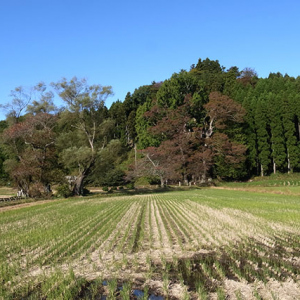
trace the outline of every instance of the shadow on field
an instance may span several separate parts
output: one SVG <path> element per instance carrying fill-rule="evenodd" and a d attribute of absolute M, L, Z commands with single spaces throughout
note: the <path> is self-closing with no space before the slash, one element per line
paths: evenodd
<path fill-rule="evenodd" d="M 300 270 L 297 261 L 300 256 L 300 244 L 299 237 L 286 237 L 276 237 L 272 245 L 265 244 L 252 238 L 218 249 L 206 249 L 207 252 L 200 253 L 196 253 L 191 257 L 185 258 L 183 257 L 176 260 L 160 262 L 151 261 L 151 270 L 152 276 L 150 281 L 144 281 L 137 279 L 129 283 L 130 289 L 128 290 L 128 283 L 119 278 L 115 283 L 115 290 L 111 291 L 115 299 L 124 299 L 124 286 L 129 299 L 182 299 L 172 295 L 171 291 L 173 286 L 180 284 L 185 286 L 192 299 L 196 299 L 200 294 L 203 296 L 213 293 L 218 293 L 223 287 L 224 280 L 227 279 L 239 282 L 243 281 L 249 284 L 253 283 L 258 280 L 265 283 L 272 279 L 281 282 L 288 280 L 292 280 L 297 281 L 300 274 Z M 106 299 L 106 295 L 109 293 L 110 281 L 115 279 L 108 279 L 105 283 L 106 287 L 102 284 L 98 285 L 99 294 L 99 298 L 93 298 L 91 292 L 96 289 L 95 282 L 89 282 L 82 291 L 83 292 L 78 299 L 83 296 L 86 299 Z M 161 282 L 160 288 L 155 288 L 150 282 Z M 286 248 L 290 246 L 292 243 L 295 247 L 287 253 Z M 162 289 L 166 283 L 166 290 Z"/>
<path fill-rule="evenodd" d="M 187 187 L 189 186 L 183 187 L 170 186 L 162 187 L 145 187 L 141 186 L 143 187 L 138 187 L 134 189 L 111 190 L 107 192 L 93 192 L 92 190 L 89 196 L 93 195 L 108 196 L 115 196 L 122 195 L 120 196 L 131 195 L 136 195 L 160 193 L 166 193 L 174 191 L 181 191 L 198 190 L 201 188 L 197 186 L 195 187 Z"/>
<path fill-rule="evenodd" d="M 259 281 L 265 283 L 271 280 L 282 282 L 289 280 L 296 282 L 300 272 L 298 263 L 300 255 L 300 241 L 299 236 L 286 235 L 274 237 L 271 246 L 269 242 L 264 243 L 253 238 L 215 249 L 206 248 L 201 250 L 190 257 L 174 257 L 169 260 L 154 261 L 150 260 L 147 264 L 151 275 L 138 276 L 125 281 L 120 270 L 120 276 L 109 278 L 98 278 L 89 281 L 82 277 L 75 277 L 74 273 L 61 275 L 63 280 L 55 283 L 51 281 L 58 276 L 55 274 L 51 277 L 31 286 L 27 286 L 25 290 L 20 290 L 13 295 L 13 299 L 44 299 L 48 298 L 55 299 L 57 295 L 65 296 L 69 299 L 148 299 L 152 300 L 173 299 L 183 299 L 182 294 L 174 293 L 180 285 L 191 299 L 198 299 L 199 295 L 204 299 L 213 293 L 222 294 L 230 293 L 224 289 L 224 280 L 228 279 L 238 282 L 245 282 L 249 284 Z M 138 274 L 144 269 L 146 265 L 136 267 L 130 261 L 126 268 Z M 56 288 L 52 289 L 53 283 Z"/>

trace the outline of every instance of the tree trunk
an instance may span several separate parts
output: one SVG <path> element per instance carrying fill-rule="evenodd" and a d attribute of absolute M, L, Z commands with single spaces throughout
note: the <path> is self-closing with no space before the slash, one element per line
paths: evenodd
<path fill-rule="evenodd" d="M 264 175 L 264 171 L 262 163 L 261 165 L 261 177 L 265 176 Z"/>
<path fill-rule="evenodd" d="M 135 159 L 135 173 L 137 170 L 137 147 L 135 143 L 134 147 Z"/>
<path fill-rule="evenodd" d="M 48 183 L 49 184 L 44 184 L 44 192 L 47 193 L 47 194 L 52 192 L 51 187 L 52 186 Z"/>
<path fill-rule="evenodd" d="M 186 173 L 184 173 L 183 176 L 183 181 L 184 185 L 188 186 L 186 185 L 188 185 L 188 181 Z"/>
<path fill-rule="evenodd" d="M 276 174 L 276 164 L 274 159 L 273 162 L 273 173 Z"/>
<path fill-rule="evenodd" d="M 275 153 L 274 148 L 274 144 L 272 141 L 272 147 L 273 161 L 273 173 L 276 174 L 276 164 L 274 156 L 274 151 Z M 273 134 L 272 137 L 273 139 Z"/>
<path fill-rule="evenodd" d="M 83 186 L 84 180 L 89 173 L 90 173 L 91 169 L 94 164 L 95 160 L 95 159 L 94 155 L 90 162 L 88 166 L 77 176 L 75 181 L 74 184 L 72 192 L 73 192 L 73 195 L 83 195 Z"/>
<path fill-rule="evenodd" d="M 206 167 L 206 162 L 207 161 L 203 160 L 203 173 L 201 177 L 201 182 L 202 180 L 205 184 L 206 180 L 207 175 L 206 177 L 207 170 Z"/>
<path fill-rule="evenodd" d="M 161 187 L 164 187 L 164 180 L 162 176 L 160 176 Z"/>
<path fill-rule="evenodd" d="M 287 148 L 287 162 L 288 174 L 290 174 L 291 170 L 291 166 L 289 154 L 289 150 Z"/>
<path fill-rule="evenodd" d="M 73 190 L 73 195 L 82 195 L 83 193 L 83 182 L 86 176 L 84 175 L 86 174 L 80 174 L 76 179 L 74 183 Z"/>

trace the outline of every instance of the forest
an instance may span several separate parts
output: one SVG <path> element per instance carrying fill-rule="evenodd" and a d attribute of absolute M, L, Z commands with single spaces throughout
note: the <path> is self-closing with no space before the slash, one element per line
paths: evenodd
<path fill-rule="evenodd" d="M 217 60 L 201 59 L 188 70 L 182 70 L 163 82 L 153 82 L 148 85 L 137 87 L 133 93 L 128 93 L 123 101 L 115 101 L 108 109 L 105 100 L 114 93 L 111 86 L 91 85 L 86 80 L 75 77 L 69 80 L 64 78 L 47 86 L 43 81 L 30 89 L 18 87 L 11 92 L 11 100 L 1 107 L 6 113 L 6 119 L 0 122 L 1 145 L 0 152 L 0 180 L 2 184 L 10 183 L 29 196 L 37 198 L 50 192 L 54 184 L 63 196 L 82 195 L 87 192 L 86 186 L 116 187 L 132 185 L 142 179 L 150 184 L 165 185 L 195 185 L 206 184 L 213 179 L 228 181 L 248 180 L 255 176 L 264 176 L 279 173 L 300 172 L 300 77 L 295 78 L 279 73 L 270 73 L 268 78 L 260 78 L 252 68 L 241 70 L 237 67 L 224 68 Z M 59 108 L 53 103 L 56 96 L 63 100 L 64 107 Z"/>

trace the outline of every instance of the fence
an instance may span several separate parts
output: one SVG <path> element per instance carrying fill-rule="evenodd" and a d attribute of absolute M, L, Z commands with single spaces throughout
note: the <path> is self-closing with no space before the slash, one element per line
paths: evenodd
<path fill-rule="evenodd" d="M 0 202 L 7 202 L 20 200 L 25 198 L 18 196 L 11 196 L 13 197 L 8 197 L 0 198 Z"/>

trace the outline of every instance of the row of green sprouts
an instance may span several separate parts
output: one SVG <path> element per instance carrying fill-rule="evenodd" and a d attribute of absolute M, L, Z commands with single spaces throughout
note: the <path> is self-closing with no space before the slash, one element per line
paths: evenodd
<path fill-rule="evenodd" d="M 300 267 L 293 259 L 300 256 L 300 245 L 299 240 L 296 248 L 287 253 L 283 247 L 289 243 L 289 236 L 276 237 L 272 247 L 252 239 L 203 253 L 198 253 L 189 258 L 173 256 L 171 259 L 163 255 L 159 262 L 154 262 L 148 254 L 146 261 L 146 270 L 143 278 L 118 278 L 117 273 L 111 278 L 99 278 L 89 281 L 81 277 L 76 277 L 71 269 L 66 273 L 62 273 L 59 269 L 50 276 L 41 276 L 36 280 L 30 281 L 24 286 L 20 286 L 9 295 L 2 286 L 0 296 L 5 299 L 108 299 L 147 299 L 151 294 L 162 297 L 156 299 L 175 299 L 171 291 L 173 285 L 180 285 L 182 289 L 181 299 L 210 299 L 211 295 L 217 295 L 217 299 L 226 299 L 227 293 L 224 284 L 224 279 L 240 282 L 254 283 L 258 281 L 266 283 L 272 279 L 281 282 L 291 279 L 298 283 L 300 276 Z M 161 281 L 160 288 L 156 290 L 151 287 L 151 281 Z M 140 265 L 129 262 L 130 267 L 135 271 L 140 270 Z M 261 299 L 258 291 L 253 291 L 257 299 Z M 236 291 L 236 298 L 238 299 L 239 291 Z M 295 241 L 295 237 L 290 237 L 290 239 Z M 2 266 L 1 272 L 5 271 Z"/>

